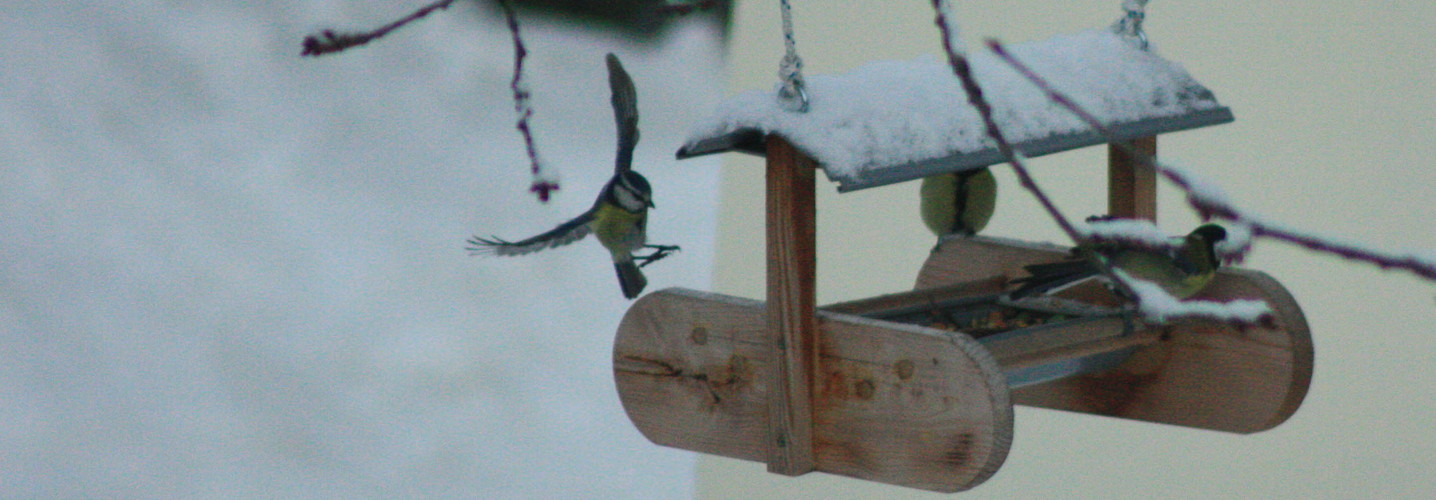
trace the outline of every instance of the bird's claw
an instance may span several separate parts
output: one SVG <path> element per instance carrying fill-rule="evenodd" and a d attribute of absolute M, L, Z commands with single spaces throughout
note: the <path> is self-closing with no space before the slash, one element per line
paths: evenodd
<path fill-rule="evenodd" d="M 644 245 L 643 248 L 653 249 L 652 253 L 642 256 L 635 256 L 634 259 L 638 264 L 640 268 L 666 257 L 672 253 L 679 251 L 680 247 L 676 245 Z"/>

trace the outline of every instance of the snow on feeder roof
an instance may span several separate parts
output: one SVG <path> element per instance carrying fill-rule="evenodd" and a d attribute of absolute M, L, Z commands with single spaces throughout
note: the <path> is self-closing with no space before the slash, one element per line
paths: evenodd
<path fill-rule="evenodd" d="M 728 151 L 764 154 L 764 135 L 778 134 L 818 161 L 843 192 L 991 165 L 1005 160 L 985 135 L 982 123 L 945 60 L 928 55 L 910 61 L 875 61 L 844 75 L 819 75 L 806 80 L 811 107 L 807 113 L 785 112 L 774 91 L 752 90 L 723 101 L 714 115 L 697 125 L 677 155 L 679 159 Z M 1118 35 L 1105 30 L 1092 30 L 1009 47 L 1011 53 L 1104 122 L 1120 141 L 1230 122 L 1233 114 L 1179 65 L 1136 47 Z M 986 50 L 969 61 L 1007 139 L 1026 156 L 1032 157 L 1106 143 L 1107 139 L 1046 98 L 1039 89 Z"/>

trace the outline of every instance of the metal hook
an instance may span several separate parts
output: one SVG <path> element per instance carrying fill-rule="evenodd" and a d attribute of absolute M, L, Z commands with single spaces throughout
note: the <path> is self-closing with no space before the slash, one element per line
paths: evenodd
<path fill-rule="evenodd" d="M 1137 39 L 1139 43 L 1139 48 L 1144 51 L 1148 50 L 1149 44 L 1147 35 L 1141 27 L 1146 15 L 1139 4 L 1135 9 L 1123 7 L 1127 15 L 1120 19 L 1111 27 L 1113 31 L 1124 36 L 1133 37 Z"/>
<path fill-rule="evenodd" d="M 784 105 L 786 110 L 802 113 L 806 113 L 809 109 L 809 98 L 802 80 L 793 81 L 791 88 L 787 85 L 782 86 L 779 90 L 778 94 Z M 794 96 L 798 99 L 796 106 L 794 104 Z"/>
<path fill-rule="evenodd" d="M 1145 11 L 1135 10 L 1130 10 L 1126 12 L 1130 23 L 1130 31 L 1129 35 L 1135 35 L 1138 39 L 1140 43 L 1139 47 L 1143 50 L 1148 50 L 1149 44 L 1147 35 L 1142 28 L 1142 24 L 1145 18 Z"/>

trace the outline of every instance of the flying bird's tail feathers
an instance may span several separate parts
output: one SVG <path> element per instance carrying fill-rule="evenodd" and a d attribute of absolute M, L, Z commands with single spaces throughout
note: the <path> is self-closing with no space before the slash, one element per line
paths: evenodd
<path fill-rule="evenodd" d="M 637 297 L 643 290 L 646 286 L 647 280 L 634 261 L 630 260 L 619 261 L 614 263 L 620 285 L 625 298 L 632 299 Z"/>

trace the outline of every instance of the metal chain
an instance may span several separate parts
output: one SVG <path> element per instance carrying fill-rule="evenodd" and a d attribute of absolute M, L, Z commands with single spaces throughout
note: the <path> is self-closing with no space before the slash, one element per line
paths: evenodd
<path fill-rule="evenodd" d="M 1149 0 L 1123 0 L 1123 8 L 1126 12 L 1125 16 L 1112 25 L 1111 29 L 1114 33 L 1137 39 L 1140 50 L 1147 50 L 1149 46 L 1147 35 L 1142 29 L 1142 24 L 1145 18 L 1145 6 Z"/>
<path fill-rule="evenodd" d="M 787 110 L 803 113 L 807 111 L 809 106 L 809 100 L 806 92 L 804 79 L 801 72 L 803 63 L 801 59 L 797 54 L 789 0 L 780 0 L 782 19 L 782 25 L 786 49 L 786 53 L 780 63 L 779 76 L 782 80 L 782 86 L 779 91 L 779 96 Z"/>

